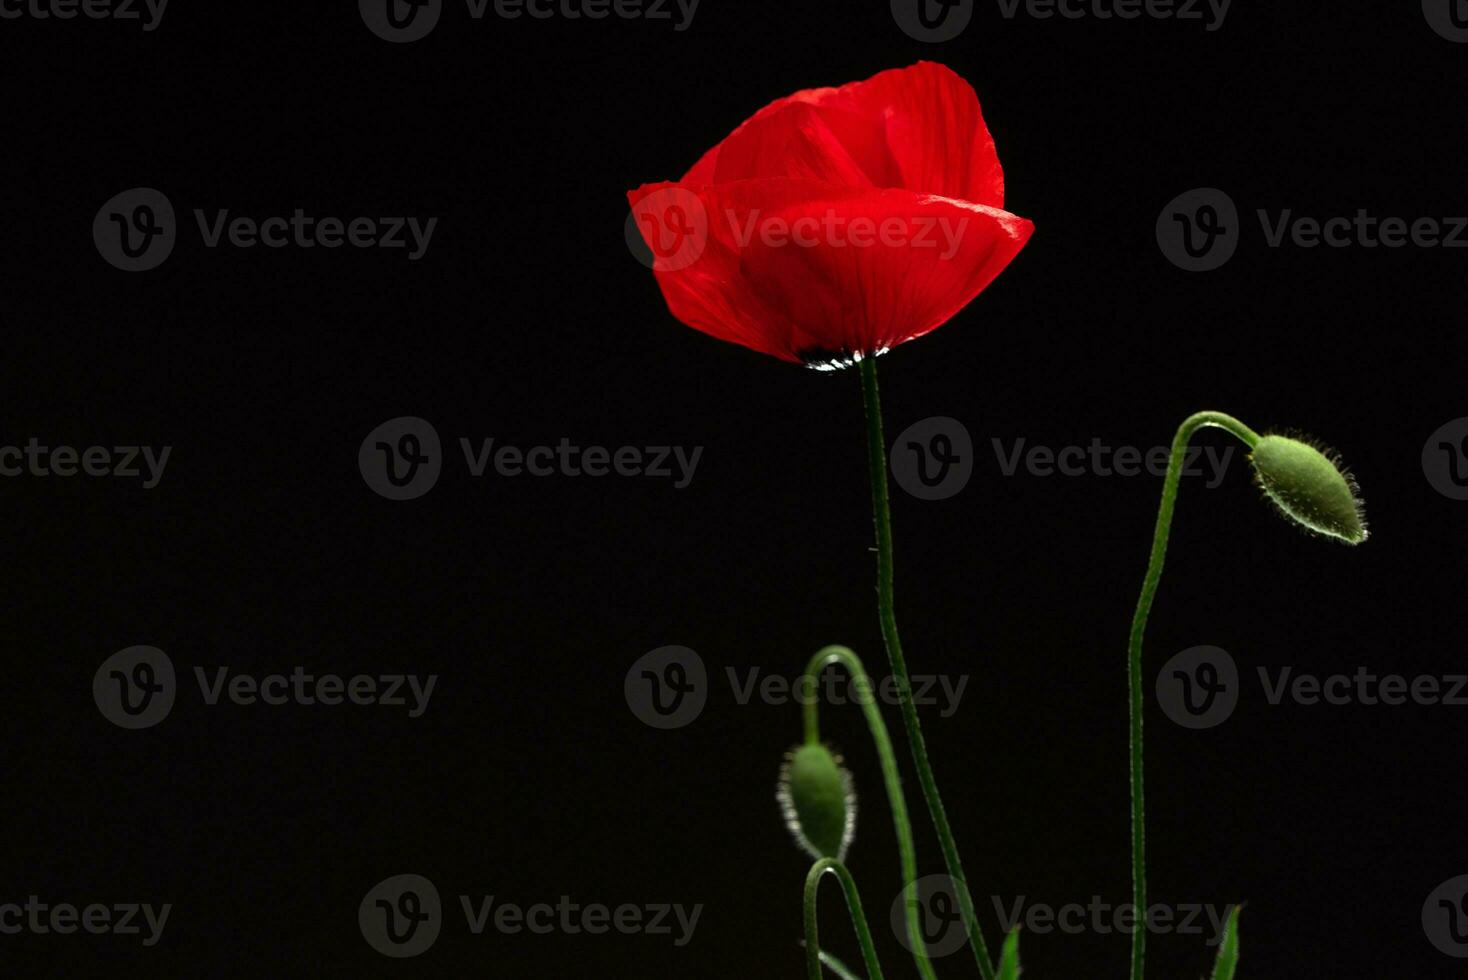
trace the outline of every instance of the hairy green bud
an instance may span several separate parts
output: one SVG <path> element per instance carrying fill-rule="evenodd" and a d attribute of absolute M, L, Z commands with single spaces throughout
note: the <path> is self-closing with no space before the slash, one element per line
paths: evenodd
<path fill-rule="evenodd" d="M 855 833 L 856 801 L 851 775 L 843 766 L 841 760 L 820 743 L 802 745 L 788 754 L 781 770 L 777 795 L 787 826 L 798 844 L 816 859 L 828 857 L 843 860 Z"/>
<path fill-rule="evenodd" d="M 1306 441 L 1271 433 L 1259 439 L 1250 456 L 1258 484 L 1269 498 L 1285 516 L 1311 531 L 1351 544 L 1360 544 L 1367 536 L 1363 506 L 1356 483 L 1334 452 L 1325 452 Z"/>

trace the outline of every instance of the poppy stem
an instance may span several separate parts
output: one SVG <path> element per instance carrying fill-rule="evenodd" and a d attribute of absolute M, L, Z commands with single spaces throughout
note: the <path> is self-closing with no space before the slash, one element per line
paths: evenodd
<path fill-rule="evenodd" d="M 898 767 L 891 740 L 869 677 L 857 655 L 847 647 L 832 644 L 820 650 L 811 659 L 804 673 L 811 679 L 808 689 L 814 692 L 819 674 L 827 664 L 840 663 L 853 676 L 856 700 L 865 715 L 879 758 L 898 843 L 907 912 L 907 933 L 910 949 L 923 980 L 936 980 L 936 975 L 928 958 L 920 927 L 918 899 L 912 888 L 917 877 L 915 853 L 910 820 L 902 792 Z M 819 744 L 819 697 L 813 693 L 803 707 L 805 738 L 807 744 Z"/>
<path fill-rule="evenodd" d="M 900 707 L 920 785 L 937 833 L 948 874 L 953 881 L 964 923 L 983 980 L 993 980 L 994 971 L 976 916 L 956 845 L 930 765 L 917 711 L 912 699 L 911 684 L 896 623 L 893 592 L 893 546 L 887 482 L 887 459 L 875 355 L 866 355 L 860 362 L 867 427 L 868 457 L 878 556 L 878 611 L 885 645 L 898 686 Z"/>
<path fill-rule="evenodd" d="M 1132 854 L 1133 903 L 1136 926 L 1132 932 L 1130 980 L 1143 980 L 1147 916 L 1146 915 L 1145 812 L 1143 766 L 1143 684 L 1141 671 L 1143 635 L 1162 572 L 1186 449 L 1193 434 L 1202 427 L 1223 428 L 1241 440 L 1252 450 L 1259 440 L 1258 434 L 1238 420 L 1224 413 L 1205 411 L 1189 416 L 1178 429 L 1171 448 L 1148 566 L 1132 622 L 1129 641 L 1128 679 L 1129 683 L 1131 834 Z"/>
<path fill-rule="evenodd" d="M 804 923 L 808 980 L 822 980 L 821 956 L 818 932 L 817 897 L 820 880 L 827 874 L 835 874 L 841 885 L 870 980 L 883 980 L 883 974 L 876 956 L 870 931 L 854 880 L 845 866 L 834 858 L 822 858 L 812 865 L 806 879 L 804 889 Z"/>

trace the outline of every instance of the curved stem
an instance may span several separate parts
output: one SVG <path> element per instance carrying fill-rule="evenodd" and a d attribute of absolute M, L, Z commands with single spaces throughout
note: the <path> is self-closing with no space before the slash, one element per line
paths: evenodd
<path fill-rule="evenodd" d="M 813 864 L 806 878 L 804 889 L 804 921 L 808 980 L 822 980 L 817 915 L 817 896 L 820 880 L 827 873 L 834 874 L 840 881 L 870 980 L 884 980 L 875 952 L 870 932 L 854 880 L 843 864 L 832 858 L 823 858 Z"/>
<path fill-rule="evenodd" d="M 1181 473 L 1189 440 L 1198 429 L 1208 427 L 1224 428 L 1252 449 L 1259 440 L 1258 434 L 1235 418 L 1219 412 L 1205 411 L 1189 416 L 1178 429 L 1171 448 L 1148 566 L 1132 622 L 1129 643 L 1128 679 L 1129 683 L 1131 833 L 1132 853 L 1133 903 L 1137 926 L 1132 933 L 1131 980 L 1143 980 L 1146 928 L 1145 815 L 1143 766 L 1143 688 L 1141 670 L 1142 642 L 1146 624 L 1162 573 Z"/>
<path fill-rule="evenodd" d="M 902 791 L 897 763 L 891 740 L 868 675 L 856 654 L 846 646 L 830 645 L 813 655 L 806 669 L 811 695 L 803 705 L 805 739 L 808 744 L 819 743 L 819 697 L 814 694 L 821 670 L 830 663 L 841 663 L 852 676 L 856 689 L 856 700 L 861 706 L 878 753 L 898 844 L 907 913 L 907 934 L 910 948 L 919 972 L 925 980 L 937 980 L 927 954 L 920 927 L 918 901 L 913 889 L 917 876 L 915 853 L 910 820 Z"/>
<path fill-rule="evenodd" d="M 917 711 L 912 701 L 910 681 L 896 624 L 893 593 L 893 548 L 887 482 L 887 461 L 875 357 L 868 356 L 860 362 L 867 427 L 868 457 L 878 555 L 878 608 L 884 642 L 898 686 L 900 707 L 920 785 L 935 827 L 949 876 L 954 882 L 964 923 L 983 980 L 993 980 L 994 972 L 976 916 L 956 845 L 930 765 Z"/>

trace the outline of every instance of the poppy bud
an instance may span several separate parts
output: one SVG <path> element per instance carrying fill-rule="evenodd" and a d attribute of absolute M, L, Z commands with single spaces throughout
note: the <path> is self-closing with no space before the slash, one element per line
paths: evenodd
<path fill-rule="evenodd" d="M 1352 544 L 1360 544 L 1367 536 L 1362 503 L 1358 496 L 1356 483 L 1333 452 L 1329 454 L 1304 441 L 1275 434 L 1262 436 L 1254 447 L 1250 457 L 1258 483 L 1273 503 L 1289 518 L 1310 530 Z"/>
<path fill-rule="evenodd" d="M 840 759 L 818 742 L 801 746 L 788 754 L 782 766 L 777 794 L 788 828 L 799 845 L 817 859 L 828 857 L 843 860 L 855 833 L 856 801 L 851 775 L 843 766 Z"/>

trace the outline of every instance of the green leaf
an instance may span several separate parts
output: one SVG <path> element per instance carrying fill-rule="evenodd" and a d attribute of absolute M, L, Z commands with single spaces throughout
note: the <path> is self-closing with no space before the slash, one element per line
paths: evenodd
<path fill-rule="evenodd" d="M 1018 980 L 1020 969 L 1018 949 L 1018 940 L 1019 932 L 1017 927 L 1007 935 L 1003 945 L 1000 964 L 996 980 Z"/>
<path fill-rule="evenodd" d="M 1233 980 L 1239 957 L 1238 917 L 1240 911 L 1239 906 L 1235 906 L 1230 913 L 1225 930 L 1225 934 L 1218 952 L 1211 980 Z"/>

